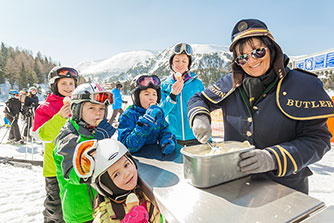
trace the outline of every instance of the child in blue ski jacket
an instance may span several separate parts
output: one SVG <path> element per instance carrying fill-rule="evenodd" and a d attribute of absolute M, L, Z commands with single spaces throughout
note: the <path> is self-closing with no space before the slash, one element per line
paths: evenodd
<path fill-rule="evenodd" d="M 175 150 L 176 140 L 175 136 L 168 130 L 168 124 L 165 119 L 162 109 L 158 106 L 156 104 L 160 102 L 161 95 L 160 80 L 156 75 L 142 75 L 135 78 L 131 84 L 131 96 L 134 104 L 128 108 L 121 116 L 118 129 L 118 140 L 122 142 L 127 147 L 131 153 L 136 152 L 141 149 L 144 145 L 151 144 L 159 144 L 163 154 L 170 154 Z"/>

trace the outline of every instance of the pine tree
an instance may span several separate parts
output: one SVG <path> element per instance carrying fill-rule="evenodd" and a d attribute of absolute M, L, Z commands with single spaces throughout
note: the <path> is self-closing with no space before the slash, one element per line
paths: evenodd
<path fill-rule="evenodd" d="M 22 64 L 20 74 L 18 77 L 19 77 L 18 82 L 19 89 L 25 88 L 27 85 L 27 79 L 25 67 L 23 63 Z"/>
<path fill-rule="evenodd" d="M 5 81 L 5 67 L 7 60 L 8 55 L 8 51 L 3 42 L 1 43 L 0 60 L 0 84 L 4 83 Z"/>

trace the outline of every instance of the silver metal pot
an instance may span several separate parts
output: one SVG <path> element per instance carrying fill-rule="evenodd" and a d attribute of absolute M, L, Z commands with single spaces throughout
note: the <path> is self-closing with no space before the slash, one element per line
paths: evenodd
<path fill-rule="evenodd" d="M 240 153 L 248 151 L 255 148 L 247 142 L 226 141 L 219 143 L 212 143 L 213 146 L 222 148 L 221 149 L 220 153 L 213 154 L 210 147 L 206 144 L 184 147 L 180 150 L 183 155 L 184 178 L 195 187 L 204 188 L 210 187 L 216 185 L 239 178 L 247 175 L 247 174 L 240 172 L 238 167 L 239 155 Z"/>

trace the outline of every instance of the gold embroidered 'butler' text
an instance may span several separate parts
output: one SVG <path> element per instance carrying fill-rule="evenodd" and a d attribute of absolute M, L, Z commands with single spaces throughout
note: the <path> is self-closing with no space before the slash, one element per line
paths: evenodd
<path fill-rule="evenodd" d="M 311 108 L 328 107 L 334 107 L 333 102 L 329 100 L 323 101 L 325 100 L 313 101 L 302 101 L 298 100 L 288 99 L 287 104 L 287 106 L 299 108 L 303 108 L 307 109 Z"/>

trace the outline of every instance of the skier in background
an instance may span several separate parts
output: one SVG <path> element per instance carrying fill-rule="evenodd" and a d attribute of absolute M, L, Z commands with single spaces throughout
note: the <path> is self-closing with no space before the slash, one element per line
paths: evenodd
<path fill-rule="evenodd" d="M 116 85 L 116 87 L 112 90 L 114 103 L 112 105 L 113 113 L 109 121 L 110 124 L 112 124 L 117 115 L 118 113 L 119 115 L 118 122 L 120 117 L 124 111 L 123 112 L 122 105 L 123 103 L 127 103 L 127 101 L 123 101 L 121 91 L 122 87 L 123 87 L 121 83 L 117 82 Z"/>
<path fill-rule="evenodd" d="M 3 119 L 4 123 L 3 126 L 6 127 L 10 127 L 11 125 L 11 124 L 7 117 L 6 111 L 6 107 L 5 107 L 3 112 L 4 114 L 4 118 Z"/>
<path fill-rule="evenodd" d="M 5 114 L 6 112 L 7 117 L 11 124 L 11 126 L 9 134 L 8 141 L 15 144 L 20 143 L 18 144 L 23 144 L 23 140 L 22 142 L 18 123 L 19 113 L 21 110 L 21 103 L 19 99 L 19 92 L 16 90 L 11 90 L 9 93 L 10 97 L 8 101 L 6 103 Z"/>
<path fill-rule="evenodd" d="M 20 90 L 19 94 L 20 98 L 19 100 L 21 101 L 22 105 L 23 108 L 25 100 L 25 99 L 28 93 L 28 90 L 26 88 L 22 88 L 24 89 Z"/>
<path fill-rule="evenodd" d="M 39 100 L 36 94 L 37 94 L 37 89 L 34 87 L 30 87 L 27 96 L 25 97 L 22 113 L 24 116 L 24 120 L 25 124 L 24 125 L 23 138 L 30 140 L 31 139 L 30 130 L 32 126 L 34 117 L 35 111 L 39 104 Z"/>

